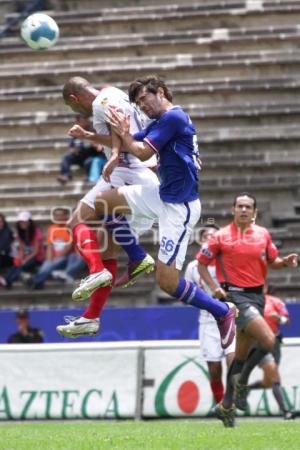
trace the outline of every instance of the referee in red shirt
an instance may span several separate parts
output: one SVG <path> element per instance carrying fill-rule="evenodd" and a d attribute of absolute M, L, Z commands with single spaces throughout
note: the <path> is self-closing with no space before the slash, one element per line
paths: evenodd
<path fill-rule="evenodd" d="M 278 251 L 267 229 L 255 224 L 257 210 L 255 197 L 247 193 L 241 193 L 234 200 L 232 209 L 233 219 L 232 223 L 216 232 L 202 249 L 198 258 L 200 275 L 213 292 L 216 298 L 230 299 L 238 308 L 239 315 L 236 321 L 237 328 L 236 351 L 235 358 L 228 372 L 225 396 L 221 404 L 216 406 L 216 416 L 221 419 L 226 427 L 234 427 L 235 417 L 235 410 L 233 403 L 240 409 L 246 409 L 248 389 L 247 385 L 249 376 L 253 369 L 268 352 L 272 351 L 274 344 L 274 334 L 264 318 L 263 313 L 265 303 L 263 289 L 266 280 L 268 267 L 275 269 L 280 269 L 284 267 L 296 267 L 298 254 L 290 254 L 282 258 L 278 256 Z M 215 258 L 217 279 L 221 286 L 217 285 L 208 272 L 207 267 Z M 250 351 L 254 343 L 258 344 L 255 350 Z"/>

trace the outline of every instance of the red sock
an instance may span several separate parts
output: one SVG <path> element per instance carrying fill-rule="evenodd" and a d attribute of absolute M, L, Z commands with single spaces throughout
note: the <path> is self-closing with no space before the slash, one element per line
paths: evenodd
<path fill-rule="evenodd" d="M 210 384 L 211 388 L 214 398 L 216 404 L 220 403 L 222 401 L 224 394 L 224 387 L 221 379 L 217 381 L 212 381 L 211 379 Z"/>
<path fill-rule="evenodd" d="M 112 286 L 107 286 L 98 289 L 93 293 L 91 297 L 90 302 L 86 310 L 83 314 L 83 317 L 90 319 L 94 319 L 99 317 L 101 312 L 112 289 Z M 117 271 L 117 259 L 109 259 L 103 261 L 104 267 L 112 274 L 114 283 Z"/>
<path fill-rule="evenodd" d="M 88 265 L 89 273 L 91 274 L 102 271 L 104 267 L 101 257 L 100 250 L 98 242 L 96 233 L 89 227 L 85 224 L 77 224 L 73 229 L 73 235 L 74 241 L 81 255 L 87 264 Z"/>

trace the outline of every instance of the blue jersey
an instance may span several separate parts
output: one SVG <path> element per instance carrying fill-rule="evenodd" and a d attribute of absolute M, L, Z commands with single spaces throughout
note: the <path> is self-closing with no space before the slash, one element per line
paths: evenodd
<path fill-rule="evenodd" d="M 194 127 L 188 115 L 179 107 L 175 107 L 165 112 L 159 119 L 152 122 L 148 127 L 134 135 L 134 138 L 139 141 L 144 141 L 153 148 L 159 157 L 159 166 L 158 168 L 161 182 L 159 191 L 161 199 L 168 203 L 180 203 L 192 201 L 199 198 L 198 189 L 198 169 L 196 159 L 198 152 L 196 132 Z"/>

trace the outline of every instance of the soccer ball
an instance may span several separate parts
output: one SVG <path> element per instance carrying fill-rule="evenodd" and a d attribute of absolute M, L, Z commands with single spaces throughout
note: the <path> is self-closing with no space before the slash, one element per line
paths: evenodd
<path fill-rule="evenodd" d="M 55 21 L 49 16 L 45 14 L 41 13 L 36 13 L 27 17 L 22 24 L 21 29 L 21 37 L 30 48 L 34 50 L 45 50 L 53 46 L 56 42 L 59 36 L 59 29 Z"/>

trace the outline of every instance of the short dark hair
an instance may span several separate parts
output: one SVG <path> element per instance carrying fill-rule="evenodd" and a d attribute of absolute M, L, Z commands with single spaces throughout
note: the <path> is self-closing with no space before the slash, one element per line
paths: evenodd
<path fill-rule="evenodd" d="M 173 97 L 171 92 L 162 79 L 155 75 L 151 75 L 146 77 L 135 79 L 130 85 L 128 89 L 129 99 L 131 103 L 135 103 L 138 95 L 144 87 L 148 91 L 146 92 L 150 92 L 154 94 L 157 94 L 159 88 L 162 88 L 165 96 L 168 101 L 172 102 Z"/>
<path fill-rule="evenodd" d="M 202 239 L 203 235 L 208 229 L 212 228 L 216 230 L 216 231 L 220 229 L 221 228 L 217 225 L 213 223 L 209 224 L 205 224 L 202 228 L 199 235 L 200 240 Z"/>
<path fill-rule="evenodd" d="M 68 208 L 61 206 L 63 207 L 57 206 L 59 207 L 56 207 L 52 209 L 52 213 L 54 213 L 58 211 L 62 212 L 66 214 L 69 214 L 70 210 Z"/>
<path fill-rule="evenodd" d="M 2 213 L 0 213 L 0 218 L 2 219 L 4 227 L 7 227 L 8 226 L 5 215 Z"/>
<path fill-rule="evenodd" d="M 255 196 L 247 192 L 242 192 L 235 196 L 233 203 L 233 206 L 236 206 L 237 200 L 240 197 L 246 196 L 251 199 L 253 200 L 253 205 L 255 210 L 257 207 L 257 201 Z"/>
<path fill-rule="evenodd" d="M 29 314 L 27 310 L 26 309 L 22 309 L 18 311 L 17 310 L 16 317 L 19 318 L 29 318 Z"/>

